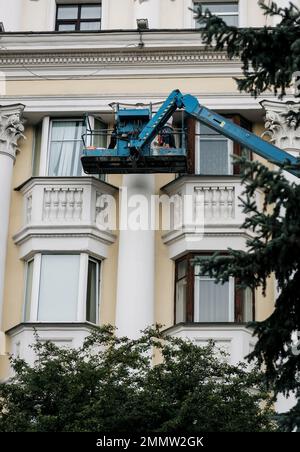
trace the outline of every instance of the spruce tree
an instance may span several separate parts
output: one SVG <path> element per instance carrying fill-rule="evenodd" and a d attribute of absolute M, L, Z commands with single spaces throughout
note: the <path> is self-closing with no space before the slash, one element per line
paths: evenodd
<path fill-rule="evenodd" d="M 265 376 L 270 388 L 277 394 L 282 393 L 286 395 L 293 391 L 297 398 L 297 405 L 288 413 L 280 416 L 280 421 L 283 431 L 300 430 L 300 355 L 299 336 L 292 340 L 300 331 L 300 185 L 288 181 L 284 176 L 283 168 L 272 171 L 257 161 L 250 162 L 242 158 L 241 163 L 243 171 L 244 196 L 241 200 L 246 219 L 241 227 L 255 234 L 247 242 L 246 252 L 229 249 L 226 256 L 217 253 L 209 259 L 197 259 L 202 271 L 210 275 L 220 282 L 226 282 L 230 276 L 235 277 L 241 287 L 262 288 L 265 293 L 269 279 L 275 275 L 278 291 L 274 312 L 265 320 L 251 324 L 258 339 L 254 352 L 248 358 L 256 360 L 265 367 Z M 229 26 L 219 17 L 213 15 L 201 6 L 195 11 L 204 43 L 218 51 L 224 51 L 230 59 L 241 59 L 243 76 L 236 80 L 239 90 L 257 96 L 271 89 L 280 98 L 284 97 L 288 89 L 298 80 L 296 72 L 300 70 L 300 10 L 291 2 L 287 8 L 279 8 L 273 1 L 270 6 L 260 4 L 267 16 L 279 16 L 280 20 L 276 27 L 250 28 L 240 28 Z M 257 189 L 262 191 L 264 199 L 263 208 L 257 205 L 255 195 Z M 295 127 L 299 126 L 300 114 L 296 114 Z M 295 115 L 290 114 L 288 118 L 295 119 Z M 299 97 L 297 89 L 294 96 Z"/>

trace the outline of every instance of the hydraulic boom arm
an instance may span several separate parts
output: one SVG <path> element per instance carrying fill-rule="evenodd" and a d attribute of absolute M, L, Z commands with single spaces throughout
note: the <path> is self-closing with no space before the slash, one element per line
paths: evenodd
<path fill-rule="evenodd" d="M 191 95 L 182 95 L 179 90 L 174 90 L 162 105 L 158 111 L 140 133 L 137 139 L 130 141 L 130 147 L 140 150 L 151 142 L 167 121 L 178 108 L 183 108 L 187 114 L 191 115 L 202 123 L 210 127 L 226 137 L 239 143 L 272 163 L 280 166 L 286 162 L 292 165 L 299 164 L 299 159 L 289 154 L 250 132 L 235 124 L 230 120 L 225 118 L 201 105 L 195 97 Z M 299 170 L 292 169 L 288 169 L 288 171 L 298 177 L 300 177 L 300 167 Z"/>

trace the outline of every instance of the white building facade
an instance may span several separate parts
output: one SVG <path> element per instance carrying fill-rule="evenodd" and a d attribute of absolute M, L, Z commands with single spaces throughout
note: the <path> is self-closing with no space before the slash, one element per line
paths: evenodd
<path fill-rule="evenodd" d="M 3 25 L 0 35 L 0 275 L 0 324 L 1 338 L 0 375 L 4 380 L 9 374 L 8 353 L 17 353 L 32 362 L 33 358 L 29 345 L 34 341 L 34 328 L 41 337 L 70 347 L 79 345 L 94 325 L 114 324 L 122 335 L 137 337 L 142 329 L 155 323 L 163 324 L 169 334 L 190 338 L 201 344 L 213 339 L 228 352 L 230 361 L 236 363 L 254 349 L 255 341 L 245 324 L 250 320 L 266 318 L 272 311 L 275 298 L 275 284 L 270 285 L 265 298 L 258 290 L 255 294 L 238 290 L 233 279 L 221 286 L 198 272 L 191 262 L 194 257 L 232 248 L 245 249 L 248 232 L 240 228 L 244 219 L 238 200 L 242 190 L 238 168 L 232 164 L 231 155 L 241 153 L 241 147 L 187 117 L 173 116 L 176 123 L 183 121 L 188 157 L 188 173 L 179 177 L 171 174 L 149 175 L 111 175 L 99 178 L 84 175 L 80 160 L 85 115 L 97 130 L 113 129 L 115 115 L 109 104 L 119 102 L 127 105 L 160 103 L 176 88 L 197 97 L 201 103 L 261 136 L 266 130 L 265 113 L 277 115 L 277 120 L 284 129 L 284 117 L 277 114 L 278 106 L 270 95 L 263 102 L 238 92 L 233 78 L 241 74 L 240 61 L 227 59 L 225 55 L 204 48 L 191 9 L 197 3 L 190 0 L 16 0 L 0 1 L 0 21 Z M 133 229 L 123 225 L 136 206 L 125 204 L 124 199 L 142 195 L 151 204 L 152 196 L 189 197 L 194 221 L 192 225 L 185 223 L 178 230 L 173 223 L 166 231 L 160 227 Z M 256 1 L 207 1 L 208 7 L 233 25 L 261 27 L 267 23 Z M 101 228 L 105 197 L 115 201 L 116 223 L 109 229 Z M 276 143 L 297 155 L 299 137 L 285 129 L 287 138 Z M 137 30 L 138 19 L 148 19 L 148 30 Z M 155 209 L 152 224 L 159 223 L 159 210 Z M 100 145 L 107 146 L 109 137 L 104 134 Z M 203 206 L 202 216 L 197 215 L 200 198 Z"/>

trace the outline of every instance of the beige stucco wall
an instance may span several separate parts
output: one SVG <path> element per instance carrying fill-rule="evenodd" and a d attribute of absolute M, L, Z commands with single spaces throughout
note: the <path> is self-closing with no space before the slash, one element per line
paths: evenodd
<path fill-rule="evenodd" d="M 33 80 L 7 81 L 7 96 L 27 96 L 50 95 L 93 94 L 110 95 L 115 96 L 125 93 L 129 95 L 133 94 L 154 95 L 168 95 L 175 87 L 187 93 L 232 93 L 237 92 L 236 84 L 232 77 L 193 77 L 179 78 L 174 76 L 158 77 L 133 77 L 128 76 L 123 78 L 121 76 L 115 79 L 109 78 L 102 78 L 98 80 L 93 79 L 77 80 Z"/>

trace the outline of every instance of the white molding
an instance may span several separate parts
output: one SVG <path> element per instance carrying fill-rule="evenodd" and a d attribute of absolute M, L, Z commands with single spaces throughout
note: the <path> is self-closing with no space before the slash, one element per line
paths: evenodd
<path fill-rule="evenodd" d="M 195 30 L 171 30 L 147 31 L 143 33 L 144 48 L 140 51 L 138 46 L 140 38 L 138 30 L 104 30 L 98 33 L 27 33 L 10 33 L 1 37 L 1 46 L 5 49 L 5 53 L 12 52 L 26 52 L 27 55 L 31 50 L 35 53 L 47 51 L 52 51 L 57 52 L 58 57 L 60 51 L 88 51 L 89 55 L 96 50 L 120 50 L 124 52 L 134 48 L 136 49 L 136 54 L 145 55 L 148 50 L 155 49 L 159 50 L 167 48 L 179 49 L 190 48 L 204 48 L 199 31 Z M 48 58 L 45 52 L 44 57 Z"/>
<path fill-rule="evenodd" d="M 252 336 L 253 331 L 242 324 L 242 325 L 231 323 L 226 324 L 225 322 L 223 323 L 201 323 L 187 324 L 181 323 L 165 330 L 165 334 L 175 337 L 192 340 L 196 345 L 207 345 L 208 341 L 212 340 L 216 343 L 216 348 L 222 349 L 229 353 L 229 361 L 233 364 L 243 361 L 246 356 L 253 350 L 257 339 Z"/>
<path fill-rule="evenodd" d="M 38 318 L 39 293 L 40 287 L 40 281 L 41 269 L 42 257 L 40 253 L 36 253 L 34 257 L 34 263 L 32 279 L 32 290 L 30 302 L 31 303 L 30 316 L 30 321 L 36 321 Z"/>
<path fill-rule="evenodd" d="M 42 176 L 46 176 L 47 174 L 47 170 L 48 150 L 50 133 L 50 117 L 46 115 L 43 119 L 42 126 L 42 134 L 41 143 L 40 156 L 40 160 L 39 175 Z"/>
<path fill-rule="evenodd" d="M 8 96 L 1 98 L 2 105 L 9 104 L 18 100 L 23 102 L 26 106 L 25 117 L 31 114 L 39 114 L 41 118 L 46 114 L 55 115 L 62 112 L 65 116 L 71 113 L 81 115 L 85 112 L 91 113 L 105 113 L 110 114 L 113 118 L 113 113 L 109 105 L 112 102 L 136 103 L 163 102 L 169 93 L 159 91 L 150 93 L 146 96 L 139 93 L 120 93 L 115 95 L 109 94 L 81 95 L 75 96 L 71 95 L 61 96 L 38 95 L 26 96 L 19 95 L 15 96 Z M 256 99 L 249 96 L 235 92 L 229 93 L 212 93 L 190 92 L 199 99 L 200 103 L 211 109 L 219 111 L 224 110 L 232 111 L 237 110 L 241 112 L 250 110 L 254 112 L 262 122 L 262 109 L 258 102 L 264 98 Z M 273 94 L 268 97 L 274 99 Z"/>
<path fill-rule="evenodd" d="M 86 337 L 94 330 L 94 326 L 86 322 L 71 322 L 73 323 L 63 322 L 52 323 L 46 322 L 32 322 L 28 323 L 22 323 L 11 328 L 6 334 L 9 339 L 7 342 L 7 353 L 15 355 L 17 354 L 27 362 L 32 365 L 34 364 L 35 354 L 31 346 L 35 342 L 34 333 L 37 332 L 39 338 L 43 341 L 49 340 L 59 346 L 76 348 L 81 346 Z"/>
<path fill-rule="evenodd" d="M 80 256 L 80 270 L 79 285 L 78 292 L 77 321 L 86 321 L 85 315 L 86 311 L 86 298 L 87 292 L 88 270 L 88 265 L 89 257 L 87 253 L 81 253 Z"/>
<path fill-rule="evenodd" d="M 14 235 L 13 240 L 18 247 L 20 258 L 25 259 L 37 252 L 50 251 L 80 251 L 90 253 L 99 259 L 107 256 L 108 246 L 115 242 L 116 238 L 113 232 L 98 227 L 96 221 L 96 192 L 108 195 L 115 196 L 118 190 L 114 187 L 93 177 L 80 177 L 60 178 L 39 177 L 30 179 L 19 189 L 24 199 L 24 219 L 22 228 Z M 56 204 L 58 193 L 63 194 L 62 202 Z M 72 202 L 73 196 L 77 203 Z M 54 204 L 56 210 L 53 212 Z"/>

